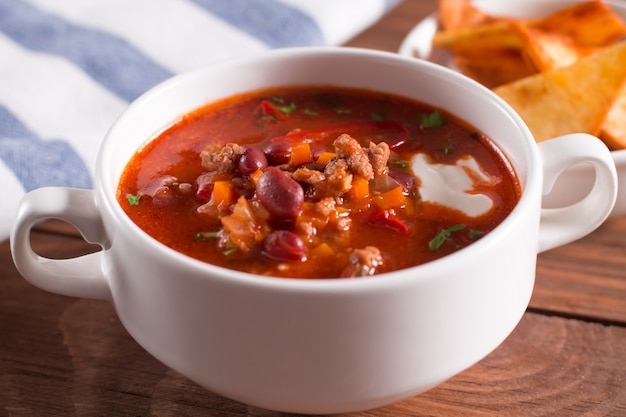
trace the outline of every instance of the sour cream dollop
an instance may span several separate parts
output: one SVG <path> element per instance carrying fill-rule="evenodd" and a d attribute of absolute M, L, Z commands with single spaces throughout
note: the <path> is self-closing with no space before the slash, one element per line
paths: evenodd
<path fill-rule="evenodd" d="M 478 162 L 472 156 L 466 155 L 457 159 L 455 164 L 443 164 L 433 163 L 429 155 L 418 153 L 411 158 L 411 168 L 414 174 L 420 181 L 419 191 L 422 201 L 437 204 L 460 211 L 471 217 L 477 217 L 485 214 L 493 208 L 494 202 L 490 196 L 477 191 L 477 185 L 494 185 L 498 182 L 497 178 L 491 176 L 483 170 Z"/>

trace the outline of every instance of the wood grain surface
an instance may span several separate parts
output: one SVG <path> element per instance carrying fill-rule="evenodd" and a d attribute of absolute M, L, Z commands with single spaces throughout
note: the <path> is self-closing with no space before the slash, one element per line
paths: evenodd
<path fill-rule="evenodd" d="M 576 242 L 539 255 L 536 286 L 529 309 L 511 336 L 493 352 L 477 364 L 435 388 L 419 396 L 382 408 L 350 414 L 351 417 L 466 416 L 532 417 L 537 416 L 626 416 L 626 218 L 609 221 L 591 235 Z M 0 417 L 45 416 L 209 416 L 213 417 L 268 416 L 285 417 L 289 415 L 254 408 L 211 393 L 164 366 L 145 352 L 128 334 L 119 321 L 112 306 L 106 302 L 57 296 L 37 289 L 22 279 L 12 263 L 8 241 L 0 244 Z M 352 46 L 396 51 L 404 37 L 417 22 L 436 8 L 436 0 L 405 0 L 374 26 L 348 43 Z M 37 228 L 31 236 L 34 249 L 47 257 L 62 258 L 97 250 L 83 241 L 73 228 L 59 222 L 49 222 Z"/>

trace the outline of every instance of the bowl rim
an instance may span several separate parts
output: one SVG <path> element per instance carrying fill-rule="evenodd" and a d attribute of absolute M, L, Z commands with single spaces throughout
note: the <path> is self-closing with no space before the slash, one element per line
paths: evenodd
<path fill-rule="evenodd" d="M 505 102 L 484 86 L 453 70 L 427 61 L 414 59 L 390 52 L 350 47 L 323 47 L 291 47 L 262 52 L 227 60 L 173 76 L 150 89 L 133 101 L 114 123 L 106 134 L 99 151 L 96 166 L 95 191 L 100 205 L 110 212 L 117 227 L 108 233 L 131 233 L 140 244 L 148 247 L 159 256 L 166 257 L 214 280 L 221 280 L 248 286 L 301 290 L 313 293 L 342 292 L 346 290 L 371 291 L 405 285 L 416 280 L 426 281 L 436 276 L 446 264 L 457 263 L 464 264 L 474 258 L 477 251 L 488 250 L 507 235 L 524 216 L 526 211 L 533 210 L 540 193 L 542 173 L 539 151 L 533 140 L 524 144 L 529 159 L 525 174 L 526 180 L 522 187 L 520 199 L 510 214 L 491 232 L 470 246 L 436 260 L 412 267 L 363 278 L 289 278 L 258 275 L 229 269 L 198 260 L 168 247 L 147 234 L 127 216 L 117 201 L 116 195 L 117 183 L 111 184 L 106 174 L 107 160 L 116 154 L 111 139 L 126 121 L 137 116 L 137 111 L 145 103 L 155 99 L 166 90 L 175 89 L 180 84 L 192 82 L 206 71 L 221 70 L 272 60 L 324 57 L 341 55 L 369 60 L 382 59 L 391 64 L 413 65 L 418 71 L 429 71 L 446 77 L 452 82 L 461 84 L 472 90 L 484 95 L 501 109 L 504 115 L 519 132 L 520 136 L 532 139 L 531 133 L 519 115 Z M 536 253 L 539 242 L 532 242 Z M 151 138 L 146 138 L 145 143 Z"/>

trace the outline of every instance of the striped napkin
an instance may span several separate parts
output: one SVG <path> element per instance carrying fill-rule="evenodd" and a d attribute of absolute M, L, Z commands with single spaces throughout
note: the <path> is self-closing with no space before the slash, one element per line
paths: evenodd
<path fill-rule="evenodd" d="M 92 187 L 95 163 L 100 143 L 109 127 L 131 101 L 156 84 L 177 73 L 231 57 L 280 47 L 324 45 L 340 45 L 377 20 L 400 0 L 0 0 L 0 242 L 8 237 L 19 200 L 28 191 L 45 186 Z"/>

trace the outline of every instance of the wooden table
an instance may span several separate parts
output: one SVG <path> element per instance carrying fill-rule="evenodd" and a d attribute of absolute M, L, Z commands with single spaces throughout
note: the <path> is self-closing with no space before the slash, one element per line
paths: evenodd
<path fill-rule="evenodd" d="M 351 416 L 626 416 L 626 218 L 610 221 L 591 235 L 577 242 L 539 256 L 536 288 L 528 311 L 515 331 L 503 344 L 481 362 L 423 395 L 380 409 L 357 413 Z M 8 242 L 0 243 L 0 416 L 214 416 L 286 416 L 281 414 L 249 407 L 209 392 L 159 363 L 134 342 L 119 322 L 111 305 L 100 301 L 70 298 L 46 293 L 33 287 L 20 277 L 11 260 Z M 381 21 L 348 43 L 354 46 L 396 51 L 404 37 L 419 20 L 435 8 L 437 0 L 406 0 Z M 50 222 L 36 229 L 32 237 L 34 249 L 48 257 L 67 257 L 93 250 L 67 225 Z"/>

